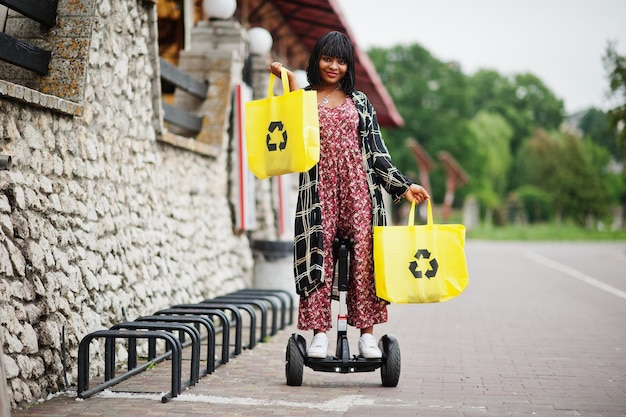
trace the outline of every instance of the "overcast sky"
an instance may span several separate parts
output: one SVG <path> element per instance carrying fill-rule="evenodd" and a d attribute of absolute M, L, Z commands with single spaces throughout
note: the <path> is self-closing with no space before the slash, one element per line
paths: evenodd
<path fill-rule="evenodd" d="M 608 40 L 616 41 L 619 55 L 626 55 L 626 0 L 383 0 L 337 0 L 354 36 L 362 49 L 366 50 L 373 46 L 385 47 L 418 43 L 427 49 L 439 60 L 459 62 L 464 73 L 469 75 L 481 68 L 495 69 L 503 75 L 530 72 L 539 77 L 564 103 L 568 113 L 594 106 L 606 109 L 610 104 L 606 98 L 608 87 L 607 75 L 602 62 Z"/>

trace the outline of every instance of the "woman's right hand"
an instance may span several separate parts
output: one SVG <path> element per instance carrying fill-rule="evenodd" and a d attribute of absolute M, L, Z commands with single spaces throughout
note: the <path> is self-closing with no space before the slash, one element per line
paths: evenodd
<path fill-rule="evenodd" d="M 282 63 L 278 62 L 272 62 L 269 67 L 269 71 L 279 78 L 281 77 L 281 73 Z"/>
<path fill-rule="evenodd" d="M 292 91 L 299 89 L 298 83 L 295 74 L 291 71 L 289 69 L 285 68 L 287 72 L 288 80 L 291 92 Z M 272 62 L 269 67 L 268 70 L 277 77 L 281 78 L 281 68 L 283 68 L 282 63 L 278 62 Z"/>

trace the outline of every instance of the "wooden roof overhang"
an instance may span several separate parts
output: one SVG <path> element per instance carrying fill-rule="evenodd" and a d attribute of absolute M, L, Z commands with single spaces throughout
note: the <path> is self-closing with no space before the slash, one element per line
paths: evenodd
<path fill-rule="evenodd" d="M 285 57 L 289 66 L 295 69 L 306 69 L 310 52 L 318 38 L 330 31 L 339 31 L 346 34 L 354 44 L 355 54 L 356 88 L 364 92 L 375 107 L 380 125 L 386 127 L 401 127 L 404 122 L 366 53 L 359 46 L 348 24 L 335 0 L 239 0 L 238 12 L 242 21 L 250 27 L 262 26 L 272 34 L 274 41 L 273 51 L 279 56 Z"/>

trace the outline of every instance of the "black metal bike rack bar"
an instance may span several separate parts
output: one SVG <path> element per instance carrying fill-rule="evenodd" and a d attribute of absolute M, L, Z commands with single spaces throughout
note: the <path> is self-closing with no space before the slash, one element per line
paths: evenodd
<path fill-rule="evenodd" d="M 223 295 L 215 298 L 217 300 L 256 300 L 265 302 L 271 307 L 272 313 L 271 327 L 269 331 L 270 335 L 271 336 L 275 335 L 279 328 L 279 310 L 280 312 L 281 327 L 285 320 L 285 311 L 281 298 L 275 295 L 263 294 L 230 293 L 230 294 Z M 267 328 L 264 336 L 263 334 L 260 340 L 263 341 L 267 335 Z"/>
<path fill-rule="evenodd" d="M 251 324 L 251 332 L 256 332 L 255 330 L 258 322 L 260 332 L 260 336 L 258 339 L 254 338 L 254 342 L 251 342 L 248 347 L 251 349 L 255 346 L 256 342 L 262 342 L 267 336 L 267 319 L 268 313 L 267 306 L 264 302 L 257 299 L 250 299 L 243 297 L 234 297 L 223 296 L 212 299 L 207 299 L 200 302 L 203 304 L 218 303 L 222 302 L 235 304 L 239 308 L 243 309 L 247 306 L 251 306 L 254 313 L 256 314 L 255 307 L 260 313 L 260 323 L 255 318 L 255 323 L 254 328 Z"/>
<path fill-rule="evenodd" d="M 214 317 L 218 317 L 221 322 L 221 326 L 216 328 L 216 332 L 222 331 L 222 357 L 223 361 L 228 362 L 229 357 L 241 354 L 242 348 L 242 328 L 241 315 L 237 306 L 231 306 L 228 308 L 220 309 L 200 304 L 186 305 L 176 305 L 167 309 L 159 310 L 153 314 L 158 315 L 164 314 L 171 315 L 208 316 L 212 321 Z M 235 338 L 232 353 L 230 350 L 230 341 L 231 327 L 234 327 Z M 228 316 L 227 311 L 232 314 L 230 319 Z M 232 308 L 232 310 L 227 309 Z"/>
<path fill-rule="evenodd" d="M 235 303 L 220 301 L 208 300 L 204 300 L 198 304 L 182 305 L 191 308 L 213 308 L 228 311 L 231 313 L 236 321 L 237 327 L 237 333 L 236 337 L 239 349 L 237 354 L 240 354 L 243 347 L 242 341 L 243 319 L 241 311 L 245 311 L 250 317 L 250 339 L 249 344 L 245 347 L 250 349 L 254 347 L 255 343 L 256 313 L 253 307 L 240 303 Z"/>
<path fill-rule="evenodd" d="M 99 338 L 104 338 L 106 345 L 106 340 L 111 339 L 114 346 L 116 339 L 164 339 L 170 351 L 158 358 L 162 360 L 171 357 L 172 364 L 171 369 L 171 387 L 170 392 L 166 393 L 162 398 L 162 402 L 167 402 L 170 398 L 177 397 L 181 392 L 182 380 L 182 347 L 179 339 L 168 332 L 159 330 L 154 331 L 150 330 L 101 330 L 90 333 L 83 337 L 79 345 L 78 360 L 78 383 L 77 394 L 79 398 L 87 398 L 105 389 L 115 385 L 143 371 L 157 362 L 157 359 L 150 361 L 143 365 L 127 371 L 123 374 L 105 381 L 92 389 L 89 389 L 89 348 L 92 340 Z M 109 359 L 110 361 L 115 362 L 115 350 L 113 347 L 113 353 Z"/>
<path fill-rule="evenodd" d="M 200 335 L 198 330 L 191 325 L 183 323 L 149 322 L 135 322 L 124 322 L 113 325 L 109 330 L 116 330 L 120 329 L 131 330 L 149 330 L 178 331 L 182 350 L 182 345 L 184 341 L 184 333 L 188 334 L 191 340 L 191 347 L 190 376 L 189 380 L 181 381 L 181 389 L 195 385 L 199 380 L 200 358 Z M 128 365 L 129 369 L 134 369 L 137 365 L 137 358 L 136 339 L 129 340 Z M 156 350 L 156 340 L 152 338 L 149 342 L 149 348 L 148 359 L 152 360 L 157 357 Z M 115 351 L 112 349 L 105 349 L 105 356 Z M 111 370 L 111 377 L 114 377 L 114 370 Z M 131 341 L 133 342 L 131 347 Z"/>
<path fill-rule="evenodd" d="M 216 363 L 215 354 L 216 349 L 215 342 L 215 327 L 212 321 L 203 317 L 188 315 L 153 315 L 151 316 L 145 316 L 137 318 L 135 321 L 140 322 L 162 322 L 185 323 L 192 323 L 199 332 L 200 334 L 200 340 L 207 338 L 206 348 L 207 350 L 206 368 L 200 371 L 199 378 L 214 372 Z M 200 331 L 200 326 L 203 326 L 206 331 L 206 335 Z M 190 344 L 191 343 L 182 343 L 183 348 Z"/>
<path fill-rule="evenodd" d="M 217 338 L 218 333 L 222 333 L 221 350 L 221 354 L 219 359 L 215 359 L 213 369 L 218 366 L 227 363 L 231 355 L 235 355 L 236 347 L 230 353 L 230 336 L 231 325 L 229 319 L 224 311 L 215 309 L 200 309 L 178 308 L 170 308 L 156 311 L 153 316 L 165 317 L 174 316 L 183 316 L 193 318 L 203 318 L 209 322 L 213 329 Z M 215 318 L 218 318 L 218 327 L 215 323 Z M 214 346 L 218 346 L 216 341 Z"/>
<path fill-rule="evenodd" d="M 279 300 L 282 303 L 281 312 L 284 311 L 283 316 L 285 320 L 281 320 L 280 330 L 284 329 L 288 325 L 293 324 L 293 317 L 295 309 L 294 302 L 294 298 L 291 293 L 285 290 L 275 289 L 256 289 L 253 288 L 249 289 L 241 289 L 230 294 L 233 295 L 238 295 L 243 294 L 272 296 Z"/>

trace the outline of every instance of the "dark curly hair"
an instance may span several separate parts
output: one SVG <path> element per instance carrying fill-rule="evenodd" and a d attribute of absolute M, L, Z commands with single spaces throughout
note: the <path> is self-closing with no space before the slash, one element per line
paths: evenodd
<path fill-rule="evenodd" d="M 352 94 L 355 88 L 354 48 L 348 37 L 340 32 L 332 31 L 319 38 L 314 47 L 309 59 L 307 70 L 307 79 L 311 86 L 315 86 L 320 85 L 322 81 L 319 70 L 319 63 L 322 56 L 328 56 L 338 58 L 344 60 L 347 64 L 347 71 L 340 83 L 342 91 L 347 95 Z"/>

